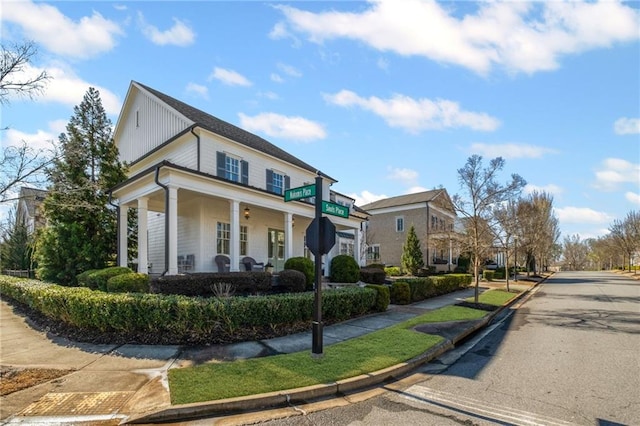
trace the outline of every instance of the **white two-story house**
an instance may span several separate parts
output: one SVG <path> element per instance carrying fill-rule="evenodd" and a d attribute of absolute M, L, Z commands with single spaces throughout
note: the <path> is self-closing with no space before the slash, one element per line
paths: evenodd
<path fill-rule="evenodd" d="M 338 231 L 354 234 L 353 242 L 358 246 L 363 222 L 367 220 L 367 214 L 355 206 L 353 199 L 333 191 L 329 188 L 336 180 L 262 138 L 138 82 L 131 82 L 114 131 L 114 138 L 121 160 L 129 165 L 128 179 L 111 190 L 112 203 L 118 206 L 119 216 L 118 247 L 118 263 L 123 267 L 133 260 L 127 258 L 127 213 L 135 211 L 137 215 L 138 271 L 144 273 L 174 275 L 183 272 L 210 272 L 219 270 L 214 258 L 219 255 L 227 256 L 229 271 L 245 270 L 241 260 L 248 256 L 261 263 L 273 265 L 276 272 L 282 269 L 287 258 L 297 256 L 311 256 L 305 245 L 305 231 L 315 214 L 313 199 L 284 202 L 285 189 L 311 185 L 319 174 L 323 179 L 322 198 L 350 208 L 348 217 L 329 217 Z M 352 252 L 359 253 L 361 248 L 355 247 Z"/>

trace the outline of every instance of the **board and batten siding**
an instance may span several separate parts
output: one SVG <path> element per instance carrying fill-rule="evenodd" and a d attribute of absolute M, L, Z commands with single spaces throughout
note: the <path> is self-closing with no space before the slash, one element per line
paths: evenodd
<path fill-rule="evenodd" d="M 121 131 L 116 141 L 121 160 L 130 163 L 137 160 L 166 141 L 189 127 L 193 123 L 140 91 L 136 91 L 135 97 L 130 107 L 130 112 L 124 117 L 126 121 L 121 127 Z"/>

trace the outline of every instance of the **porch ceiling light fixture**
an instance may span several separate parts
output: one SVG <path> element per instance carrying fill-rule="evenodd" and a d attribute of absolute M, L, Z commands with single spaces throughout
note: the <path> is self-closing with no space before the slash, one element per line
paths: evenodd
<path fill-rule="evenodd" d="M 244 216 L 246 220 L 247 218 L 247 221 L 250 217 L 250 209 L 247 207 L 245 207 L 244 212 Z"/>

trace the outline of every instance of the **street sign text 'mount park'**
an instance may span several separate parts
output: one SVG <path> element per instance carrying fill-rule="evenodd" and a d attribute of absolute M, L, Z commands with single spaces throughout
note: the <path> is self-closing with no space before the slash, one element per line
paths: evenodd
<path fill-rule="evenodd" d="M 314 184 L 304 186 L 290 189 L 285 191 L 284 197 L 284 201 L 287 202 L 301 199 L 305 198 L 314 197 L 316 193 L 316 185 Z"/>

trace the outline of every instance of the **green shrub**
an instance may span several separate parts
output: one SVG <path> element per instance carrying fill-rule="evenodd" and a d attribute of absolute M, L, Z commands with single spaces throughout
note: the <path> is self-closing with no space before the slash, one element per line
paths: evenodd
<path fill-rule="evenodd" d="M 109 279 L 115 276 L 127 273 L 131 273 L 133 272 L 130 268 L 126 267 L 121 267 L 117 266 L 115 267 L 110 267 L 98 270 L 87 275 L 86 281 L 89 288 L 96 290 L 106 291 L 107 283 Z"/>
<path fill-rule="evenodd" d="M 106 291 L 112 293 L 134 292 L 137 293 L 148 293 L 150 288 L 149 283 L 149 276 L 146 274 L 133 272 L 118 275 L 111 277 L 107 282 Z"/>
<path fill-rule="evenodd" d="M 380 269 L 384 270 L 385 269 L 385 265 L 384 264 L 372 263 L 367 265 L 366 264 L 366 268 L 373 268 Z"/>
<path fill-rule="evenodd" d="M 370 284 L 384 284 L 386 277 L 385 270 L 378 268 L 372 268 L 368 266 L 368 267 L 360 269 L 360 281 Z"/>
<path fill-rule="evenodd" d="M 375 302 L 373 310 L 376 312 L 385 312 L 390 304 L 390 293 L 389 286 L 382 285 L 369 284 L 365 287 L 374 289 L 377 293 Z"/>
<path fill-rule="evenodd" d="M 147 342 L 152 338 L 163 344 L 226 343 L 248 339 L 257 340 L 279 333 L 285 334 L 301 324 L 308 324 L 312 317 L 314 294 L 309 292 L 250 297 L 208 298 L 136 293 L 106 293 L 78 287 L 65 287 L 40 281 L 0 276 L 0 294 L 24 304 L 48 317 L 78 328 L 105 333 L 117 333 L 128 338 L 144 335 Z M 378 292 L 370 288 L 350 287 L 323 293 L 323 320 L 331 322 L 340 321 L 373 311 Z"/>
<path fill-rule="evenodd" d="M 483 279 L 490 282 L 494 280 L 495 274 L 493 270 L 483 270 Z"/>
<path fill-rule="evenodd" d="M 398 267 L 388 267 L 384 268 L 386 275 L 391 276 L 401 276 L 402 274 L 401 269 Z"/>
<path fill-rule="evenodd" d="M 287 259 L 284 266 L 285 269 L 289 269 L 296 270 L 302 272 L 305 276 L 306 281 L 305 286 L 306 290 L 312 290 L 315 279 L 314 262 L 307 258 L 303 257 L 292 257 Z"/>
<path fill-rule="evenodd" d="M 91 269 L 76 275 L 76 279 L 78 286 L 83 287 L 89 287 L 89 277 L 92 273 L 100 271 L 99 269 Z"/>
<path fill-rule="evenodd" d="M 410 303 L 411 299 L 411 292 L 409 284 L 404 282 L 397 281 L 392 284 L 390 292 L 391 303 L 399 305 L 405 305 Z"/>
<path fill-rule="evenodd" d="M 330 278 L 331 282 L 338 283 L 357 283 L 360 277 L 360 269 L 356 261 L 352 256 L 346 255 L 338 255 L 331 260 Z"/>
<path fill-rule="evenodd" d="M 289 292 L 301 292 L 305 291 L 306 285 L 305 287 L 306 279 L 304 273 L 297 270 L 291 269 L 286 269 L 279 272 L 277 279 L 278 280 L 278 284 L 284 291 Z"/>
<path fill-rule="evenodd" d="M 196 273 L 185 275 L 165 276 L 154 279 L 151 283 L 151 293 L 174 294 L 178 295 L 210 297 L 214 296 L 214 286 L 219 283 L 231 284 L 238 295 L 253 295 L 270 292 L 272 275 L 268 272 L 256 271 L 254 272 Z"/>

